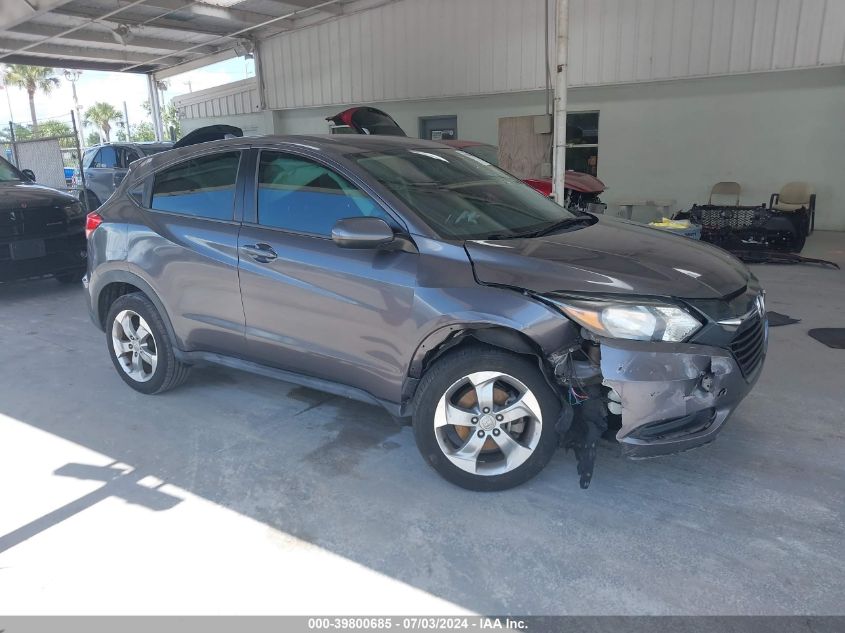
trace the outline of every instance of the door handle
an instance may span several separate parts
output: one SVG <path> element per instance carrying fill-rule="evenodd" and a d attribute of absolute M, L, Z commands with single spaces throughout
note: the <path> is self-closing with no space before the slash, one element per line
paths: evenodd
<path fill-rule="evenodd" d="M 258 243 L 253 245 L 248 244 L 241 246 L 241 251 L 255 260 L 260 263 L 268 263 L 278 258 L 276 253 L 269 244 L 263 243 Z"/>

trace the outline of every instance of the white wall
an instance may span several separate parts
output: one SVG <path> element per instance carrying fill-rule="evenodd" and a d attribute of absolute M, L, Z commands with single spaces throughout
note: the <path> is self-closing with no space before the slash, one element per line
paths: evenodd
<path fill-rule="evenodd" d="M 832 68 L 669 82 L 660 84 L 576 89 L 571 94 L 570 109 L 600 110 L 599 177 L 612 188 L 604 195 L 607 201 L 630 196 L 647 196 L 677 199 L 679 208 L 685 209 L 695 202 L 706 202 L 712 183 L 733 179 L 743 186 L 743 204 L 768 203 L 770 194 L 792 179 L 812 182 L 817 190 L 817 228 L 845 231 L 845 68 Z"/>
<path fill-rule="evenodd" d="M 344 6 L 345 15 L 274 36 L 259 43 L 268 103 L 271 109 L 294 108 L 335 104 L 443 98 L 534 90 L 545 86 L 544 36 L 546 0 L 398 0 L 365 10 L 355 10 L 355 2 Z M 570 0 L 569 59 L 569 85 L 574 87 L 639 82 L 845 64 L 845 0 Z"/>
<path fill-rule="evenodd" d="M 458 116 L 458 133 L 460 138 L 476 140 L 496 144 L 498 137 L 498 118 L 502 117 L 542 113 L 544 109 L 544 93 L 535 91 L 511 94 L 490 95 L 478 97 L 380 103 L 368 104 L 388 112 L 410 136 L 418 136 L 419 116 L 454 115 Z M 280 134 L 326 134 L 329 129 L 326 117 L 336 115 L 348 105 L 274 111 L 275 133 Z"/>
<path fill-rule="evenodd" d="M 189 119 L 194 118 L 227 116 L 254 113 L 261 111 L 257 80 L 253 77 L 174 97 L 173 102 L 181 118 Z"/>
<path fill-rule="evenodd" d="M 686 209 L 696 202 L 706 202 L 711 185 L 722 180 L 735 180 L 743 184 L 743 204 L 768 203 L 769 195 L 790 180 L 807 180 L 817 187 L 817 228 L 845 231 L 845 68 L 818 69 L 607 87 L 574 88 L 569 93 L 570 110 L 600 110 L 599 176 L 610 188 L 604 197 L 607 202 L 629 197 L 676 198 L 678 209 Z M 545 100 L 543 91 L 465 98 L 373 104 L 389 112 L 412 137 L 418 134 L 418 116 L 457 115 L 459 138 L 496 143 L 499 117 L 543 113 Z M 276 134 L 326 133 L 325 117 L 338 113 L 344 106 L 276 111 L 273 115 Z"/>
<path fill-rule="evenodd" d="M 181 119 L 181 130 L 183 135 L 198 128 L 210 125 L 225 124 L 240 127 L 243 131 L 245 136 L 259 136 L 273 133 L 273 114 L 270 110 L 250 114 L 208 117 L 200 117 Z"/>

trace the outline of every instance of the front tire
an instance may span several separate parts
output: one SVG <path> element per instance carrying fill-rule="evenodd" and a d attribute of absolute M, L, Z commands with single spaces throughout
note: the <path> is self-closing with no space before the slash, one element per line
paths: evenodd
<path fill-rule="evenodd" d="M 106 321 L 106 341 L 111 359 L 119 375 L 130 387 L 144 394 L 159 394 L 179 386 L 187 378 L 189 366 L 176 359 L 173 345 L 163 321 L 153 303 L 140 292 L 119 297 L 111 306 Z"/>
<path fill-rule="evenodd" d="M 561 404 L 535 363 L 524 357 L 493 348 L 471 346 L 455 351 L 435 363 L 420 382 L 413 422 L 416 443 L 425 460 L 445 479 L 463 488 L 478 491 L 498 491 L 518 486 L 538 474 L 550 460 L 559 444 L 555 427 Z"/>

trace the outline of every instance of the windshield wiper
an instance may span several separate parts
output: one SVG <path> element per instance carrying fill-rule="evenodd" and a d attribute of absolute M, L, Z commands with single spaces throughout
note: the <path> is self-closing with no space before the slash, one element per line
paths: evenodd
<path fill-rule="evenodd" d="M 586 215 L 569 218 L 566 218 L 551 224 L 539 230 L 522 235 L 519 237 L 539 237 L 548 235 L 556 231 L 578 225 L 591 225 L 596 220 L 592 217 L 594 216 Z"/>

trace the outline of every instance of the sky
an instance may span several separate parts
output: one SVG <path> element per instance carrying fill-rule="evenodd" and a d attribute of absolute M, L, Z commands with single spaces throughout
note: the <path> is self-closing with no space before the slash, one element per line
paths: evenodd
<path fill-rule="evenodd" d="M 126 101 L 130 125 L 135 125 L 147 117 L 141 104 L 149 99 L 146 75 L 140 74 L 87 71 L 81 72 L 77 85 L 77 94 L 82 111 L 97 101 L 107 101 L 123 112 L 123 102 Z M 165 102 L 179 95 L 216 86 L 254 76 L 254 62 L 243 58 L 235 58 L 167 79 L 170 88 L 164 93 Z M 39 93 L 35 96 L 36 114 L 39 120 L 54 118 L 69 121 L 73 103 L 71 83 L 64 78 L 62 69 L 56 68 L 56 74 L 61 83 L 49 96 Z M 11 105 L 11 119 L 18 123 L 31 123 L 28 96 L 25 90 L 11 87 L 0 91 L 0 119 L 4 128 L 10 119 L 9 105 Z"/>

